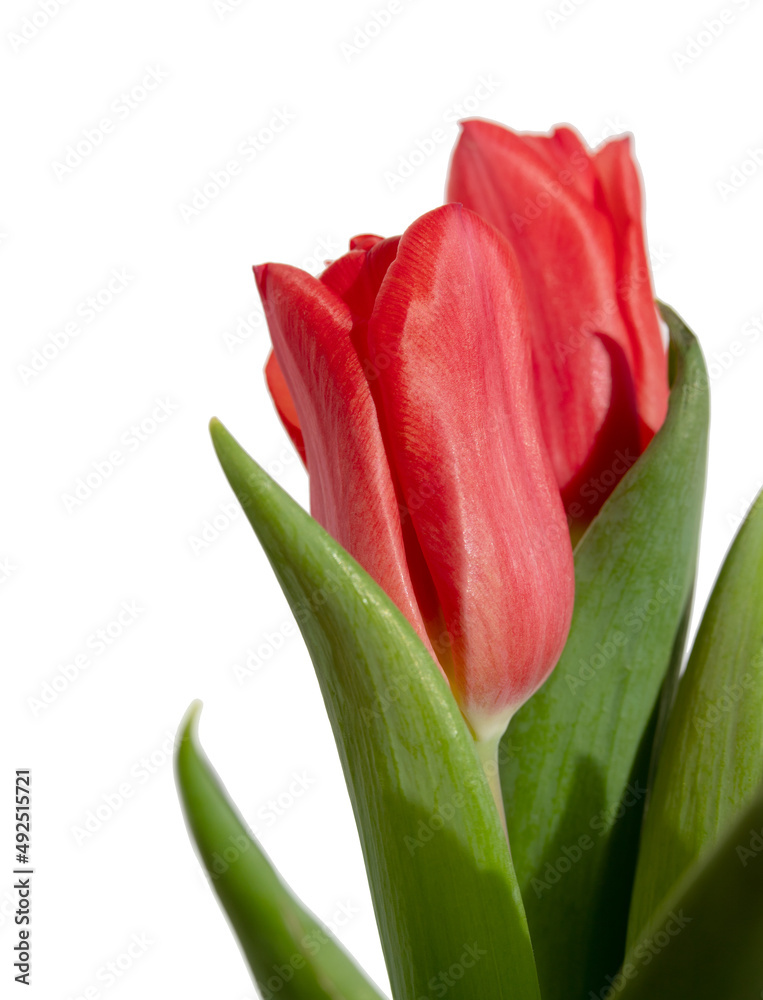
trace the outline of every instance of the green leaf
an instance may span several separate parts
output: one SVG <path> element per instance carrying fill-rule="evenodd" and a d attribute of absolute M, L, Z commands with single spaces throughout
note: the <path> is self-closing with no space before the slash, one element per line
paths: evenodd
<path fill-rule="evenodd" d="M 752 1000 L 761 996 L 763 988 L 763 832 L 763 790 L 759 790 L 748 806 L 724 832 L 715 847 L 690 869 L 645 935 L 638 937 L 614 983 L 619 1000 Z M 609 984 L 604 979 L 598 986 L 602 990 Z"/>
<path fill-rule="evenodd" d="M 394 999 L 409 1000 L 447 994 L 449 1000 L 499 999 L 538 1000 L 537 977 L 522 904 L 499 816 L 472 739 L 442 674 L 402 614 L 363 569 L 242 450 L 222 426 L 214 420 L 211 429 L 218 457 L 272 565 L 299 624 L 313 660 L 335 736 L 358 827 Z"/>
<path fill-rule="evenodd" d="M 644 823 L 629 924 L 629 942 L 638 938 L 686 870 L 718 839 L 721 830 L 746 806 L 763 780 L 763 500 L 759 497 L 734 541 L 711 595 L 671 714 Z"/>
<path fill-rule="evenodd" d="M 263 997 L 279 996 L 284 1000 L 384 1000 L 381 994 L 324 927 L 298 902 L 278 876 L 227 795 L 198 742 L 198 724 L 201 702 L 193 703 L 181 725 L 175 761 L 176 779 L 187 825 L 214 890 L 229 919 Z"/>
<path fill-rule="evenodd" d="M 524 898 L 544 1000 L 588 997 L 622 962 L 639 831 L 661 689 L 672 692 L 670 673 L 679 664 L 693 586 L 705 477 L 708 417 L 707 376 L 698 343 L 672 310 L 661 308 L 670 329 L 673 376 L 668 418 L 645 452 L 627 472 L 577 547 L 575 552 L 576 598 L 571 631 L 560 662 L 542 689 L 523 707 L 512 722 L 501 747 L 502 781 L 513 859 Z"/>

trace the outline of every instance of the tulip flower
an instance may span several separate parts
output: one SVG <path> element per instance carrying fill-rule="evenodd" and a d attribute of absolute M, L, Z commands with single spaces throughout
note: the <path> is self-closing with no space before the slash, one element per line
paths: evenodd
<path fill-rule="evenodd" d="M 507 237 L 516 252 L 528 301 L 533 347 L 534 377 L 542 430 L 567 511 L 573 522 L 588 523 L 625 472 L 636 461 L 664 420 L 668 397 L 666 352 L 659 326 L 644 243 L 640 181 L 627 136 L 612 139 L 591 153 L 572 129 L 558 126 L 550 135 L 522 134 L 484 120 L 464 121 L 452 160 L 446 197 L 477 212 Z"/>
<path fill-rule="evenodd" d="M 540 431 L 533 389 L 530 342 L 519 266 L 508 242 L 474 213 L 450 204 L 421 217 L 398 239 L 363 235 L 318 278 L 284 264 L 265 264 L 254 269 L 275 349 L 267 365 L 268 384 L 286 428 L 307 460 L 312 515 L 358 560 L 403 612 L 441 668 L 476 739 L 495 745 L 515 710 L 543 683 L 560 655 L 570 625 L 574 583 L 571 547 L 563 507 Z"/>
<path fill-rule="evenodd" d="M 309 472 L 312 517 L 261 468 L 216 419 L 209 425 L 215 452 L 301 626 L 326 706 L 356 820 L 394 1000 L 448 991 L 450 1000 L 626 996 L 742 1000 L 760 984 L 763 697 L 763 500 L 753 505 L 718 578 L 676 693 L 670 677 L 682 655 L 695 581 L 707 458 L 709 381 L 699 342 L 672 308 L 659 305 L 671 348 L 671 397 L 644 242 L 640 182 L 626 137 L 591 151 L 566 127 L 547 135 L 519 135 L 489 122 L 466 121 L 452 162 L 448 204 L 416 220 L 400 238 L 362 234 L 318 277 L 279 263 L 254 268 L 274 346 L 265 373 L 278 411 Z M 237 812 L 198 743 L 198 703 L 181 726 L 174 767 L 189 832 L 263 997 L 282 987 L 298 1000 L 385 1000 L 372 982 L 290 892 Z M 496 757 L 504 726 L 525 701 L 509 734 L 520 742 L 520 761 Z M 239 861 L 220 870 L 220 850 L 230 842 Z M 573 563 L 571 539 L 587 530 Z M 320 931 L 320 954 L 305 946 Z"/>

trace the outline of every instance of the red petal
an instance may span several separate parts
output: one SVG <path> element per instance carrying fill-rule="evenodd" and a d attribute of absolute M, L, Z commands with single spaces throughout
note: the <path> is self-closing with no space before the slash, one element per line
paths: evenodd
<path fill-rule="evenodd" d="M 533 398 L 529 340 L 518 265 L 506 241 L 474 214 L 451 204 L 424 216 L 405 232 L 381 288 L 368 331 L 371 358 L 377 365 L 388 449 L 452 639 L 452 684 L 465 714 L 480 735 L 497 726 L 542 683 L 559 656 L 567 634 L 573 600 L 573 567 L 568 533 L 558 490 L 542 444 Z"/>
<path fill-rule="evenodd" d="M 531 142 L 503 127 L 480 121 L 466 121 L 452 160 L 448 197 L 471 208 L 506 235 L 518 255 L 528 298 L 532 327 L 535 379 L 541 423 L 559 485 L 564 487 L 582 467 L 607 412 L 609 393 L 607 357 L 592 333 L 601 328 L 599 321 L 607 321 L 606 332 L 622 343 L 628 339 L 613 300 L 613 315 L 600 314 L 602 304 L 613 299 L 616 274 L 613 240 L 607 220 L 594 210 L 582 190 L 591 187 L 597 178 L 586 155 L 568 137 L 568 130 L 558 130 L 556 141 L 531 136 Z"/>
<path fill-rule="evenodd" d="M 332 264 L 321 276 L 321 281 L 337 293 L 349 306 L 353 315 L 356 320 L 367 320 L 373 310 L 380 285 L 392 260 L 396 254 L 400 237 L 383 239 L 379 238 L 368 251 L 352 251 Z"/>
<path fill-rule="evenodd" d="M 396 495 L 372 397 L 350 338 L 353 322 L 349 307 L 329 286 L 304 272 L 286 265 L 270 264 L 256 268 L 257 281 L 276 354 L 300 420 L 310 471 L 311 511 L 314 517 L 362 564 L 404 613 L 428 646 L 427 635 L 417 606 L 406 561 Z"/>
<path fill-rule="evenodd" d="M 383 237 L 373 234 L 360 234 L 350 239 L 349 247 L 351 251 L 354 250 L 369 250 L 378 242 L 382 241 Z"/>
<path fill-rule="evenodd" d="M 596 334 L 605 334 L 619 345 L 634 376 L 640 417 L 654 429 L 660 425 L 667 405 L 666 363 L 655 312 L 644 248 L 639 181 L 625 139 L 610 143 L 592 156 L 572 129 L 558 127 L 550 136 L 521 135 L 487 121 L 466 121 L 452 160 L 448 197 L 478 212 L 509 238 L 520 260 L 533 324 L 533 359 L 541 422 L 560 488 L 566 489 L 583 474 L 610 406 L 609 361 Z"/>
<path fill-rule="evenodd" d="M 621 478 L 638 458 L 642 450 L 642 423 L 639 417 L 633 375 L 622 348 L 610 338 L 602 335 L 601 340 L 609 358 L 612 388 L 610 407 L 604 422 L 597 436 L 585 465 L 561 493 L 568 517 L 584 526 L 594 518 Z"/>
<path fill-rule="evenodd" d="M 523 144 L 540 156 L 557 175 L 565 170 L 569 172 L 571 178 L 564 177 L 564 186 L 570 186 L 586 201 L 593 202 L 597 177 L 594 172 L 585 166 L 589 156 L 588 149 L 576 131 L 568 126 L 558 126 L 549 133 L 522 133 L 520 137 Z"/>
<path fill-rule="evenodd" d="M 326 269 L 320 274 L 320 281 L 335 292 L 340 298 L 344 299 L 345 291 L 353 285 L 362 269 L 366 256 L 366 250 L 351 250 L 328 265 Z"/>
<path fill-rule="evenodd" d="M 641 188 L 638 172 L 632 155 L 630 137 L 610 140 L 593 155 L 608 212 L 614 226 L 618 256 L 618 302 L 629 332 L 630 352 L 639 413 L 652 432 L 641 445 L 643 450 L 652 434 L 660 428 L 667 412 L 668 398 L 667 356 L 660 331 L 645 243 Z"/>
<path fill-rule="evenodd" d="M 265 365 L 265 374 L 268 387 L 280 418 L 303 462 L 307 466 L 304 441 L 295 406 L 274 352 L 272 350 Z"/>

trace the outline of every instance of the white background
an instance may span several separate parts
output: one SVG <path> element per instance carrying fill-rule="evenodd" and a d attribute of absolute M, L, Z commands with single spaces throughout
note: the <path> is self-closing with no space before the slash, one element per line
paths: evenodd
<path fill-rule="evenodd" d="M 249 267 L 258 261 L 283 260 L 315 270 L 356 232 L 396 233 L 440 201 L 458 114 L 477 114 L 532 131 L 569 121 L 593 144 L 611 131 L 632 130 L 646 186 L 647 225 L 657 292 L 693 325 L 711 362 L 739 339 L 743 356 L 712 368 L 713 431 L 697 602 L 702 607 L 739 516 L 763 480 L 763 347 L 742 331 L 763 314 L 763 171 L 746 151 L 763 148 L 759 97 L 763 4 L 655 0 L 505 3 L 410 0 L 349 3 L 182 0 L 48 0 L 49 20 L 32 0 L 4 0 L 1 17 L 0 206 L 2 485 L 0 616 L 3 624 L 2 777 L 0 788 L 0 983 L 22 995 L 11 968 L 12 773 L 31 766 L 34 778 L 34 985 L 23 996 L 74 999 L 91 986 L 101 998 L 247 998 L 255 995 L 236 945 L 199 870 L 182 823 L 168 759 L 169 740 L 191 699 L 203 698 L 202 739 L 230 791 L 287 881 L 321 918 L 347 920 L 337 933 L 381 985 L 386 984 L 356 833 L 328 723 L 301 638 L 277 638 L 290 616 L 263 555 L 243 518 L 219 516 L 220 535 L 203 548 L 193 542 L 232 499 L 207 438 L 207 419 L 215 413 L 294 496 L 306 503 L 306 478 L 273 411 L 260 373 L 269 347 Z M 182 206 L 233 158 L 241 169 L 224 190 L 191 219 Z M 68 508 L 64 496 L 117 449 L 123 461 L 90 497 Z M 92 635 L 113 621 L 123 602 L 135 602 L 138 615 L 102 653 L 94 653 Z M 84 653 L 89 663 L 51 705 L 34 711 L 45 685 Z M 294 119 L 251 161 L 239 149 L 278 112 Z M 107 985 L 103 967 L 124 952 L 135 933 L 151 943 L 115 983 Z M 132 795 L 92 833 L 81 833 L 89 814 L 126 782 Z M 81 331 L 34 375 L 28 373 L 36 352 L 73 321 Z M 65 154 L 106 117 L 114 126 L 80 163 Z M 149 417 L 158 400 L 168 401 L 173 412 L 141 443 L 128 430 Z M 232 667 L 266 644 L 281 647 L 242 684 Z M 89 320 L 86 299 L 102 291 L 120 271 L 122 288 Z M 403 181 L 393 177 L 419 144 L 436 147 Z M 160 79 L 152 92 L 135 90 L 129 114 L 121 95 L 140 87 L 149 69 Z M 483 77 L 494 90 L 489 100 L 472 99 Z M 448 135 L 440 145 L 425 142 L 438 127 Z M 276 817 L 267 803 L 280 795 L 284 806 Z"/>

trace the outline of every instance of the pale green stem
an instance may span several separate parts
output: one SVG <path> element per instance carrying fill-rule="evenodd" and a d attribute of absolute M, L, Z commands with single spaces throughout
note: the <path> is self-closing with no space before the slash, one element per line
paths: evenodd
<path fill-rule="evenodd" d="M 508 833 L 502 793 L 500 781 L 500 775 L 498 763 L 498 751 L 502 733 L 497 736 L 486 740 L 477 740 L 475 744 L 477 752 L 494 798 L 504 832 L 508 842 Z"/>

